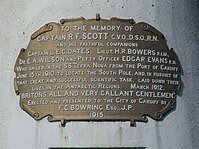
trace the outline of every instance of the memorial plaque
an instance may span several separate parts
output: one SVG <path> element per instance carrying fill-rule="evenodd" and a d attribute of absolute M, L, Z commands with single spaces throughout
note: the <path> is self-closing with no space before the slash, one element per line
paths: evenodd
<path fill-rule="evenodd" d="M 59 121 L 63 124 L 68 121 L 91 121 L 131 121 L 132 126 L 135 121 L 147 122 L 147 116 L 159 121 L 176 106 L 176 95 L 178 94 L 180 85 L 180 64 L 176 54 L 173 49 L 169 49 L 163 34 L 152 26 L 143 22 L 135 23 L 133 19 L 123 19 L 113 18 L 109 20 L 101 19 L 99 16 L 94 19 L 85 20 L 84 18 L 70 19 L 63 19 L 58 23 L 48 23 L 32 34 L 28 47 L 25 49 L 21 49 L 20 53 L 16 61 L 15 67 L 16 77 L 14 81 L 16 93 L 20 95 L 20 107 L 36 120 L 39 120 L 47 116 L 50 122 Z"/>

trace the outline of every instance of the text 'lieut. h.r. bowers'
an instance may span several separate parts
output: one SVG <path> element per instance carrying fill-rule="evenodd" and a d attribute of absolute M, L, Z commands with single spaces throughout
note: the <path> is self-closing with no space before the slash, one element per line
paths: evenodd
<path fill-rule="evenodd" d="M 135 23 L 132 19 L 128 20 L 113 18 L 111 20 L 95 19 L 86 20 L 83 18 L 76 19 L 63 19 L 58 23 L 49 23 L 45 25 L 33 34 L 27 49 L 22 49 L 16 61 L 15 67 L 16 77 L 14 81 L 16 94 L 20 94 L 20 107 L 35 119 L 39 120 L 47 116 L 49 121 L 59 121 L 63 124 L 68 121 L 77 120 L 108 121 L 125 120 L 129 120 L 133 126 L 134 121 L 141 121 L 146 122 L 148 116 L 156 120 L 162 119 L 164 115 L 171 111 L 176 105 L 176 95 L 179 91 L 180 83 L 180 63 L 173 49 L 169 50 L 164 37 L 160 32 L 150 25 L 143 22 Z"/>

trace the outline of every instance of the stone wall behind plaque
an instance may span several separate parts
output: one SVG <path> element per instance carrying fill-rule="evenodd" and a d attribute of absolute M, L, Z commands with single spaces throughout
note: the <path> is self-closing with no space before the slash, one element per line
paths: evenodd
<path fill-rule="evenodd" d="M 26 149 L 42 149 L 52 147 L 75 147 L 79 146 L 86 147 L 111 147 L 115 146 L 122 147 L 147 147 L 151 149 L 160 149 L 176 148 L 185 149 L 190 148 L 195 149 L 199 146 L 198 139 L 199 132 L 198 127 L 199 118 L 198 114 L 199 101 L 198 103 L 199 75 L 198 61 L 199 51 L 198 39 L 199 23 L 198 17 L 199 13 L 199 2 L 192 0 L 168 0 L 162 1 L 150 0 L 146 1 L 142 0 L 129 0 L 125 1 L 119 0 L 107 0 L 107 1 L 83 0 L 79 1 L 75 0 L 66 1 L 62 0 L 58 1 L 41 1 L 19 0 L 15 1 L 11 0 L 1 2 L 0 17 L 0 25 L 1 29 L 0 36 L 0 113 L 0 148 L 9 149 L 17 148 Z M 126 18 L 128 19 L 132 18 L 137 22 L 143 21 L 152 25 L 162 32 L 166 38 L 169 48 L 174 48 L 182 65 L 182 79 L 183 85 L 180 94 L 177 98 L 177 108 L 172 112 L 162 121 L 157 122 L 149 118 L 149 123 L 137 123 L 136 127 L 129 127 L 129 122 L 75 122 L 67 123 L 65 127 L 61 127 L 59 123 L 50 123 L 45 119 L 40 121 L 36 121 L 22 111 L 19 105 L 19 96 L 16 96 L 13 87 L 13 78 L 16 76 L 13 70 L 15 62 L 21 48 L 26 47 L 32 33 L 43 25 L 48 22 L 57 22 L 62 18 L 76 18 L 82 16 L 87 19 L 94 18 L 96 13 L 100 13 L 102 18 L 109 19 L 112 17 Z"/>

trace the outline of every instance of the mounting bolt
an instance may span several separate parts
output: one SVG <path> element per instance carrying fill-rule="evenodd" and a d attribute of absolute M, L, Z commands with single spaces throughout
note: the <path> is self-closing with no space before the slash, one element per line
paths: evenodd
<path fill-rule="evenodd" d="M 148 122 L 148 118 L 146 116 L 142 116 L 142 119 L 146 122 Z"/>
<path fill-rule="evenodd" d="M 18 91 L 19 90 L 15 91 L 16 95 L 19 95 L 21 93 Z"/>
<path fill-rule="evenodd" d="M 143 30 L 148 30 L 148 25 L 147 24 L 143 24 L 142 28 L 143 26 Z"/>
<path fill-rule="evenodd" d="M 129 22 L 131 24 L 135 24 L 135 23 L 134 19 L 130 19 Z"/>
<path fill-rule="evenodd" d="M 130 127 L 135 127 L 136 125 L 136 124 L 134 120 L 131 120 L 130 123 Z"/>
<path fill-rule="evenodd" d="M 65 123 L 66 123 L 64 119 L 61 119 L 61 126 L 64 127 L 65 127 Z"/>
<path fill-rule="evenodd" d="M 61 24 L 64 24 L 65 22 L 64 18 L 63 20 L 62 18 L 60 21 Z"/>
<path fill-rule="evenodd" d="M 161 116 L 160 112 L 157 112 L 156 115 L 156 117 L 160 119 L 161 117 Z"/>
<path fill-rule="evenodd" d="M 25 48 L 21 48 L 21 52 L 25 52 Z"/>
<path fill-rule="evenodd" d="M 100 14 L 98 13 L 96 13 L 96 21 L 100 21 Z"/>
<path fill-rule="evenodd" d="M 175 107 L 174 106 L 174 103 L 175 102 L 171 101 L 171 108 Z"/>
<path fill-rule="evenodd" d="M 175 92 L 178 96 L 180 94 L 179 90 L 176 90 Z"/>

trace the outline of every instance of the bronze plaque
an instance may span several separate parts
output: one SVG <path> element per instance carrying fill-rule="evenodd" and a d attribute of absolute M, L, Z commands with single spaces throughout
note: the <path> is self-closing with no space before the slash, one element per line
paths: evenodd
<path fill-rule="evenodd" d="M 16 77 L 14 81 L 16 93 L 20 95 L 20 107 L 36 120 L 39 120 L 47 116 L 49 121 L 61 121 L 63 125 L 65 122 L 74 120 L 95 121 L 104 121 L 129 120 L 133 126 L 134 121 L 141 121 L 146 122 L 148 116 L 156 120 L 159 120 L 176 106 L 176 95 L 179 91 L 180 81 L 180 63 L 173 49 L 169 49 L 163 34 L 152 26 L 143 22 L 135 23 L 134 20 L 113 18 L 109 20 L 101 19 L 99 16 L 95 19 L 85 20 L 84 18 L 72 19 L 63 19 L 58 23 L 48 23 L 32 34 L 31 39 L 27 48 L 21 50 L 16 62 L 15 67 Z"/>

